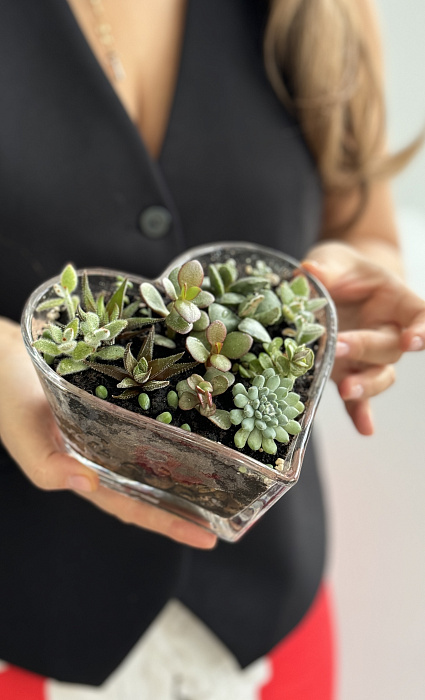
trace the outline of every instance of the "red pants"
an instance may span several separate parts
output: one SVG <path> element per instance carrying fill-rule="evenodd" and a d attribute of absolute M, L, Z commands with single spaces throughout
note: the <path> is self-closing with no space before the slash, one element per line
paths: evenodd
<path fill-rule="evenodd" d="M 303 619 L 291 633 L 276 647 L 268 655 L 272 663 L 273 669 L 273 676 L 271 680 L 262 690 L 260 696 L 261 700 L 333 700 L 335 696 L 335 674 L 333 629 L 329 591 L 323 585 L 311 607 Z"/>

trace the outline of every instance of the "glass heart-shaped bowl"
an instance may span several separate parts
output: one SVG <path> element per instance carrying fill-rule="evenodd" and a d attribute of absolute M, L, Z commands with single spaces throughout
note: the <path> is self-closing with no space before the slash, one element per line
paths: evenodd
<path fill-rule="evenodd" d="M 310 285 L 312 297 L 327 297 L 328 303 L 317 315 L 317 320 L 327 329 L 316 344 L 315 363 L 304 411 L 298 419 L 302 429 L 286 447 L 284 463 L 280 471 L 238 451 L 206 437 L 169 425 L 101 399 L 59 376 L 31 344 L 49 322 L 48 312 L 35 311 L 41 302 L 54 296 L 53 285 L 59 282 L 59 277 L 49 280 L 35 290 L 27 302 L 21 319 L 24 341 L 62 435 L 66 451 L 97 472 L 103 485 L 171 512 L 204 527 L 226 541 L 236 541 L 285 493 L 298 481 L 306 446 L 320 398 L 333 364 L 337 330 L 336 316 L 333 304 L 324 287 L 310 275 L 305 274 Z M 262 259 L 281 279 L 291 279 L 299 266 L 298 262 L 277 251 L 253 244 L 219 243 L 190 249 L 173 261 L 160 278 L 167 276 L 173 268 L 191 259 L 198 259 L 206 270 L 210 263 L 220 264 L 232 257 L 241 268 Z M 136 285 L 148 280 L 120 271 L 94 268 L 87 270 L 93 293 L 115 289 L 117 276 L 126 277 Z M 162 290 L 159 279 L 152 283 Z"/>

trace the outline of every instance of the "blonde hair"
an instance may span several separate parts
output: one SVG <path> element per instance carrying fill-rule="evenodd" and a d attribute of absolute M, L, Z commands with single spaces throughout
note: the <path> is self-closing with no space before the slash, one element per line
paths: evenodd
<path fill-rule="evenodd" d="M 355 189 L 366 191 L 373 180 L 394 174 L 404 166 L 419 146 L 420 137 L 401 152 L 391 155 L 385 154 L 385 112 L 378 32 L 371 30 L 359 0 L 270 0 L 270 11 L 264 39 L 264 53 L 266 70 L 275 91 L 298 121 L 321 174 L 325 190 L 335 193 L 347 193 Z"/>

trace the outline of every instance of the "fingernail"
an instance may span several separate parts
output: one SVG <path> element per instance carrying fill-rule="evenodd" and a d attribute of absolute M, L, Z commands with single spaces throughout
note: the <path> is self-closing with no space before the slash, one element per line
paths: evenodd
<path fill-rule="evenodd" d="M 362 397 L 364 390 L 362 386 L 358 384 L 352 387 L 347 397 L 348 400 L 356 400 Z"/>
<path fill-rule="evenodd" d="M 322 270 L 323 269 L 323 265 L 311 259 L 305 259 L 301 262 L 301 266 L 305 266 L 314 268 L 318 270 Z"/>
<path fill-rule="evenodd" d="M 337 358 L 342 357 L 348 355 L 348 354 L 350 350 L 350 346 L 345 342 L 341 341 L 337 341 L 336 346 L 336 350 L 335 355 Z"/>
<path fill-rule="evenodd" d="M 414 336 L 411 341 L 409 347 L 409 351 L 419 351 L 423 349 L 424 345 L 422 338 L 419 336 Z"/>
<path fill-rule="evenodd" d="M 73 475 L 68 477 L 67 484 L 68 488 L 79 491 L 85 492 L 89 492 L 93 491 L 92 482 L 88 477 L 81 475 Z"/>

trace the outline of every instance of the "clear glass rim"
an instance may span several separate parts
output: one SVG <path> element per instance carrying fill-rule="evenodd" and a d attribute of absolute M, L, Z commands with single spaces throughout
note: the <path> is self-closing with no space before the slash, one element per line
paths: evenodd
<path fill-rule="evenodd" d="M 298 419 L 301 425 L 301 432 L 293 438 L 284 462 L 291 467 L 281 472 L 258 461 L 254 458 L 195 433 L 186 432 L 175 426 L 161 424 L 154 419 L 107 402 L 75 386 L 59 375 L 46 363 L 40 354 L 32 345 L 32 321 L 36 307 L 40 300 L 53 285 L 59 282 L 60 275 L 51 278 L 35 289 L 24 306 L 21 322 L 22 335 L 27 350 L 35 366 L 45 379 L 59 388 L 78 397 L 97 409 L 102 408 L 136 425 L 149 426 L 161 429 L 192 446 L 211 450 L 213 446 L 215 451 L 243 466 L 247 466 L 272 480 L 291 484 L 298 480 L 305 448 L 309 437 L 313 421 L 323 390 L 332 368 L 337 336 L 337 319 L 333 301 L 322 284 L 307 272 L 303 272 L 318 295 L 326 297 L 328 303 L 324 309 L 326 320 L 326 332 L 319 343 L 320 365 L 314 376 L 310 389 L 310 399 L 302 416 Z M 150 279 L 114 269 L 97 267 L 77 270 L 79 278 L 85 270 L 89 276 L 125 277 L 137 284 L 147 281 L 156 283 L 168 275 L 173 268 L 199 256 L 208 255 L 220 249 L 234 249 L 241 253 L 245 251 L 275 257 L 295 269 L 299 269 L 301 263 L 279 251 L 255 244 L 235 242 L 211 243 L 196 247 L 175 258 L 158 278 Z"/>

